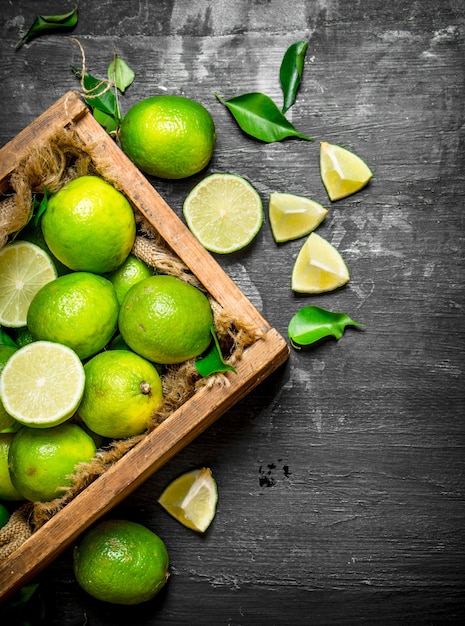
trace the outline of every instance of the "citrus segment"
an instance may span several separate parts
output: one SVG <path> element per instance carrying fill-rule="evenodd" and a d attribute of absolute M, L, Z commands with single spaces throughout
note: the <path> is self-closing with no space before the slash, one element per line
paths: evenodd
<path fill-rule="evenodd" d="M 143 99 L 132 106 L 126 114 L 121 125 L 119 137 L 123 151 L 145 173 L 167 179 L 178 179 L 188 177 L 202 170 L 211 159 L 215 147 L 216 137 L 214 122 L 209 112 L 199 103 L 186 97 L 173 95 L 161 95 Z"/>
<path fill-rule="evenodd" d="M 215 515 L 218 498 L 217 484 L 209 468 L 203 468 L 187 472 L 171 482 L 158 499 L 159 504 L 180 523 L 193 530 L 204 533 L 210 525 Z"/>
<path fill-rule="evenodd" d="M 0 250 L 0 325 L 8 327 L 20 327 L 26 325 L 27 312 L 31 301 L 42 286 L 56 278 L 57 274 L 55 267 L 49 255 L 38 246 L 29 242 L 19 241 L 5 246 Z"/>
<path fill-rule="evenodd" d="M 64 345 L 43 341 L 37 341 L 18 349 L 8 360 L 0 376 L 0 395 L 6 411 L 22 424 L 37 428 L 46 428 L 62 423 L 74 414 L 83 395 L 85 378 L 83 365 L 74 351 Z"/>
<path fill-rule="evenodd" d="M 123 339 L 132 350 L 148 360 L 161 364 L 179 363 L 198 356 L 207 349 L 212 340 L 211 329 L 214 320 L 210 304 L 206 295 L 197 288 L 174 276 L 162 275 L 155 275 L 139 282 L 128 291 L 121 306 L 118 324 Z"/>
<path fill-rule="evenodd" d="M 320 142 L 320 172 L 323 183 L 331 201 L 335 201 L 351 195 L 365 187 L 373 175 L 372 171 L 364 161 L 354 153 L 338 145 L 325 142 Z"/>
<path fill-rule="evenodd" d="M 348 269 L 345 262 L 339 252 L 325 239 L 315 233 L 311 233 L 301 248 L 296 259 L 292 272 L 291 285 L 294 292 L 307 293 L 320 293 L 334 290 L 348 282 L 350 278 Z"/>
<path fill-rule="evenodd" d="M 169 556 L 165 544 L 161 538 L 143 525 L 127 520 L 108 519 L 98 523 L 85 532 L 73 549 L 73 569 L 78 584 L 88 593 L 99 600 L 115 604 L 132 605 L 150 600 L 163 588 L 168 579 Z"/>
<path fill-rule="evenodd" d="M 100 274 L 112 271 L 121 265 L 130 253 L 135 239 L 136 229 L 134 213 L 128 200 L 123 194 L 103 179 L 96 176 L 87 175 L 79 177 L 67 183 L 48 200 L 47 207 L 41 219 L 42 232 L 46 243 L 53 255 L 66 266 L 75 271 L 87 271 Z"/>
<path fill-rule="evenodd" d="M 62 276 L 44 286 L 36 295 L 30 305 L 27 317 L 27 325 L 34 338 L 63 344 L 74 350 L 81 359 L 94 355 L 106 346 L 116 330 L 119 311 L 119 304 L 116 293 L 110 281 L 102 276 L 87 272 L 73 272 Z"/>
<path fill-rule="evenodd" d="M 269 198 L 269 216 L 271 229 L 275 241 L 279 243 L 303 237 L 313 231 L 324 219 L 328 212 L 321 204 L 309 198 L 287 193 L 271 192 Z"/>
<path fill-rule="evenodd" d="M 112 350 L 98 353 L 84 365 L 86 379 L 84 393 L 78 411 L 79 415 L 90 430 L 102 436 L 114 439 L 137 435 L 145 431 L 150 418 L 160 404 L 162 397 L 162 385 L 158 372 L 152 364 L 140 356 L 127 350 Z"/>
<path fill-rule="evenodd" d="M 10 445 L 8 460 L 11 480 L 16 490 L 26 499 L 32 501 L 49 501 L 63 495 L 65 490 L 72 484 L 72 475 L 76 470 L 77 464 L 90 462 L 96 451 L 96 446 L 92 438 L 79 425 L 67 422 L 47 429 L 31 428 L 27 426 L 20 429 L 14 436 Z"/>
<path fill-rule="evenodd" d="M 253 186 L 242 177 L 232 174 L 212 174 L 204 179 L 193 188 L 184 201 L 183 210 L 187 225 L 194 235 L 207 250 L 222 254 L 230 253 L 241 249 L 250 243 L 258 233 L 263 223 L 263 211 L 261 198 Z"/>

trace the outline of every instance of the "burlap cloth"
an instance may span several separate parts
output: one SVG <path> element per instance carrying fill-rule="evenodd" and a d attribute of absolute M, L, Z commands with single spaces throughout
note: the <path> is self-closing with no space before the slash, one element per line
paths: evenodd
<path fill-rule="evenodd" d="M 214 385 L 228 385 L 228 380 L 223 374 L 215 374 L 207 378 L 200 377 L 192 360 L 181 364 L 165 367 L 162 373 L 163 401 L 148 425 L 147 432 L 139 436 L 113 441 L 98 450 L 93 460 L 78 466 L 72 478 L 72 485 L 63 489 L 63 495 L 49 502 L 19 503 L 6 526 L 0 530 L 0 560 L 6 558 L 33 533 L 89 484 L 104 472 L 195 393 L 200 387 Z M 11 236 L 23 227 L 30 219 L 34 194 L 43 194 L 45 189 L 53 193 L 71 179 L 88 174 L 100 176 L 118 188 L 117 182 L 111 178 L 111 163 L 96 166 L 89 154 L 71 129 L 65 129 L 51 141 L 35 149 L 20 162 L 10 178 L 10 190 L 0 201 L 0 249 L 8 242 Z M 195 276 L 136 209 L 137 234 L 132 252 L 160 273 L 174 275 L 206 291 Z M 262 330 L 224 310 L 207 292 L 213 310 L 216 333 L 226 361 L 233 366 L 241 359 L 244 349 L 262 336 Z"/>

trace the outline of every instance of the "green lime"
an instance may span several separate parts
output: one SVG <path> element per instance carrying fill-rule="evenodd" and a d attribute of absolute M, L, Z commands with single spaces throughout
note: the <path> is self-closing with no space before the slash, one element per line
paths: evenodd
<path fill-rule="evenodd" d="M 65 265 L 75 271 L 87 271 L 101 274 L 112 271 L 121 265 L 131 251 L 135 238 L 136 228 L 133 210 L 127 198 L 119 191 L 103 179 L 96 176 L 81 176 L 66 184 L 48 200 L 47 208 L 42 217 L 41 224 L 45 241 L 52 253 Z"/>
<path fill-rule="evenodd" d="M 149 529 L 141 524 L 125 520 L 109 519 L 100 522 L 85 532 L 74 548 L 73 557 L 73 568 L 77 582 L 87 593 L 100 600 L 114 604 L 133 605 L 150 600 L 162 589 L 168 580 L 169 556 L 163 540 Z"/>
<path fill-rule="evenodd" d="M 213 322 L 213 314 L 207 296 L 197 288 L 173 276 L 156 275 L 139 282 L 130 289 L 123 300 L 119 316 L 119 329 L 124 340 L 131 349 L 150 361 L 162 364 L 180 363 L 199 355 L 206 350 L 212 340 L 211 329 Z"/>
<path fill-rule="evenodd" d="M 96 448 L 94 441 L 81 427 L 74 423 L 66 422 L 57 426 L 45 429 L 31 428 L 25 426 L 16 433 L 10 445 L 9 456 L 9 465 L 11 480 L 15 488 L 25 499 L 33 501 L 49 501 L 65 494 L 63 489 L 71 485 L 70 477 L 79 463 L 88 462 L 95 456 Z"/>
<path fill-rule="evenodd" d="M 188 177 L 202 170 L 212 158 L 216 140 L 215 126 L 212 117 L 203 105 L 187 97 L 172 95 L 161 95 L 144 99 L 132 106 L 124 117 L 120 131 L 120 140 L 122 149 L 141 170 L 148 174 L 169 179 L 178 179 Z"/>
<path fill-rule="evenodd" d="M 138 355 L 127 350 L 110 350 L 97 354 L 84 365 L 86 379 L 84 393 L 78 413 L 90 430 L 100 435 L 114 439 L 140 434 L 146 430 L 149 419 L 162 400 L 162 385 L 158 372 L 150 362 Z"/>
<path fill-rule="evenodd" d="M 101 276 L 88 272 L 74 272 L 60 277 L 44 286 L 36 295 L 30 305 L 27 317 L 27 325 L 33 336 L 37 339 L 61 343 L 73 349 L 81 359 L 94 355 L 107 345 L 116 330 L 119 306 L 115 290 L 109 280 Z"/>
<path fill-rule="evenodd" d="M 140 259 L 131 253 L 122 265 L 113 272 L 105 276 L 113 283 L 120 305 L 129 288 L 141 280 L 153 275 L 154 273 L 153 269 L 146 264 Z"/>
<path fill-rule="evenodd" d="M 0 499 L 10 501 L 19 501 L 24 500 L 23 496 L 18 492 L 11 481 L 10 473 L 8 463 L 8 457 L 10 446 L 14 436 L 14 433 L 0 433 Z"/>
<path fill-rule="evenodd" d="M 0 345 L 0 376 L 6 364 L 12 355 L 12 354 L 16 352 L 18 348 L 14 346 L 10 345 Z M 7 412 L 3 404 L 2 400 L 0 395 L 0 431 L 1 431 L 10 427 L 15 423 L 15 419 Z"/>

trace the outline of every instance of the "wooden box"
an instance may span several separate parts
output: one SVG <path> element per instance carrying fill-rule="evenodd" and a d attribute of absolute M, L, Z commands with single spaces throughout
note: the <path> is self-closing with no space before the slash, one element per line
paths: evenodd
<path fill-rule="evenodd" d="M 222 307 L 235 312 L 261 329 L 263 335 L 247 347 L 236 367 L 237 373 L 227 373 L 228 386 L 204 386 L 176 410 L 171 415 L 36 531 L 8 557 L 0 561 L 0 601 L 29 581 L 77 538 L 82 531 L 106 513 L 264 379 L 288 358 L 289 350 L 284 338 L 272 328 L 211 256 L 198 242 L 138 169 L 131 162 L 96 121 L 79 94 L 68 92 L 0 150 L 0 191 L 5 194 L 10 187 L 9 179 L 20 161 L 35 146 L 52 140 L 61 129 L 72 128 L 95 164 L 111 162 L 112 176 L 137 210 L 141 212 L 171 248 Z"/>

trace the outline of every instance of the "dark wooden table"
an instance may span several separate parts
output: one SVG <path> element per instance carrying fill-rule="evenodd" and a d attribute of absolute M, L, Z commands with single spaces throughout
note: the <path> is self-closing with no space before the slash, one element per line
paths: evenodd
<path fill-rule="evenodd" d="M 252 247 L 218 260 L 272 325 L 285 336 L 289 319 L 308 303 L 347 313 L 367 326 L 363 331 L 349 329 L 340 341 L 328 341 L 307 352 L 292 351 L 289 361 L 119 505 L 113 513 L 145 524 L 165 539 L 171 558 L 171 577 L 165 590 L 152 602 L 130 608 L 102 604 L 83 593 L 74 580 L 69 549 L 38 577 L 49 626 L 183 624 L 206 626 L 370 624 L 459 624 L 465 618 L 464 447 L 465 420 L 464 377 L 465 53 L 465 6 L 461 0 L 386 1 L 220 0 L 213 2 L 120 0 L 114 3 L 79 0 L 79 22 L 72 35 L 82 43 L 90 73 L 104 77 L 114 49 L 137 73 L 121 104 L 124 110 L 143 97 L 163 93 L 182 94 L 203 102 L 215 120 L 219 141 L 208 171 L 184 182 L 150 180 L 179 216 L 185 194 L 208 172 L 234 172 L 252 181 L 266 205 L 271 190 L 311 196 L 330 210 L 318 232 L 340 249 L 351 271 L 351 282 L 341 290 L 321 296 L 298 296 L 290 290 L 290 273 L 302 240 L 276 246 L 267 220 Z M 80 52 L 67 33 L 43 36 L 15 51 L 13 45 L 38 13 L 63 13 L 74 5 L 61 0 L 2 2 L 0 14 L 0 145 L 7 142 L 66 91 L 80 87 L 69 68 L 80 63 Z M 280 103 L 279 66 L 287 46 L 301 39 L 309 42 L 301 88 L 289 116 L 296 127 L 316 140 L 263 144 L 243 134 L 214 93 L 227 97 L 260 90 Z M 203 465 L 211 467 L 220 488 L 217 516 L 204 537 L 191 532 L 173 521 L 156 502 L 161 490 L 178 474 Z M 319 177 L 318 150 L 320 140 L 342 144 L 363 157 L 376 174 L 368 187 L 350 198 L 330 204 Z"/>

